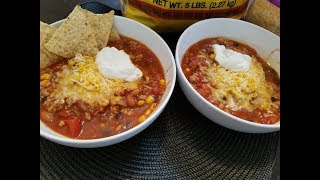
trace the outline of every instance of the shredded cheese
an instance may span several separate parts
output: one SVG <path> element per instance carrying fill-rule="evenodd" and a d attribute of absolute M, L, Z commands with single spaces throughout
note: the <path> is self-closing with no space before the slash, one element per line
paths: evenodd
<path fill-rule="evenodd" d="M 120 92 L 126 89 L 132 90 L 138 88 L 139 80 L 132 82 L 126 82 L 121 80 L 113 79 L 109 79 L 105 77 L 100 73 L 96 64 L 94 57 L 84 56 L 77 54 L 75 58 L 71 60 L 73 62 L 68 65 L 64 65 L 62 71 L 58 75 L 58 81 L 53 92 L 51 93 L 50 98 L 59 104 L 63 104 L 66 98 L 70 104 L 78 100 L 81 100 L 91 104 L 92 105 L 100 105 L 107 101 L 115 98 L 115 93 Z"/>
<path fill-rule="evenodd" d="M 276 103 L 272 102 L 271 98 L 273 94 L 273 88 L 272 83 L 267 82 L 265 79 L 265 75 L 262 67 L 255 57 L 250 57 L 252 58 L 252 62 L 249 70 L 245 72 L 239 71 L 231 71 L 224 68 L 217 63 L 213 63 L 208 66 L 210 67 L 201 68 L 201 70 L 208 78 L 213 88 L 212 95 L 221 103 L 226 107 L 234 110 L 238 110 L 244 108 L 251 111 L 257 108 L 263 109 L 270 113 L 271 108 L 278 108 Z"/>

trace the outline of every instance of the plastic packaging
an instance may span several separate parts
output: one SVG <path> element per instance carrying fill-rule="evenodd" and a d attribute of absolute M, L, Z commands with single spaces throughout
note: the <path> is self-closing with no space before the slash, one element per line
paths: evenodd
<path fill-rule="evenodd" d="M 244 20 L 260 26 L 266 29 L 267 29 L 277 35 L 280 36 L 280 8 L 272 3 L 266 0 L 254 0 L 251 4 L 246 13 L 244 17 Z M 280 0 L 279 2 L 279 7 L 280 5 Z"/>
<path fill-rule="evenodd" d="M 142 23 L 146 25 L 159 32 L 171 32 L 182 31 L 190 25 L 200 20 L 210 18 L 217 18 L 226 17 L 240 19 L 246 11 L 248 4 L 248 0 L 120 0 L 122 14 L 127 17 L 133 19 Z"/>

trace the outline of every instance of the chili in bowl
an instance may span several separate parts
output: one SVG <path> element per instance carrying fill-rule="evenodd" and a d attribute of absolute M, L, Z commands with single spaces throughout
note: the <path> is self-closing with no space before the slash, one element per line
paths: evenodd
<path fill-rule="evenodd" d="M 176 49 L 176 59 L 179 83 L 184 93 L 188 99 L 195 108 L 209 119 L 223 126 L 237 131 L 251 133 L 261 133 L 277 131 L 280 127 L 280 38 L 267 30 L 252 24 L 244 21 L 225 18 L 218 18 L 204 20 L 194 24 L 185 30 L 178 41 Z"/>
<path fill-rule="evenodd" d="M 74 147 L 89 148 L 106 146 L 121 142 L 137 134 L 142 131 L 152 123 L 160 114 L 166 105 L 172 93 L 175 82 L 175 65 L 173 56 L 168 46 L 165 42 L 159 35 L 149 28 L 142 24 L 124 17 L 114 16 L 113 26 L 119 34 L 120 39 L 109 40 L 107 45 L 95 56 L 90 56 L 78 54 L 73 58 L 61 60 L 47 67 L 40 70 L 40 135 L 45 138 L 60 144 Z M 109 59 L 124 58 L 130 59 L 133 65 L 120 70 L 116 70 L 112 69 L 111 65 L 98 60 L 100 56 L 102 57 L 111 52 L 116 52 Z M 124 79 L 110 78 L 103 77 L 104 73 L 108 74 L 112 76 L 122 77 Z M 59 27 L 65 20 L 61 20 L 52 24 L 53 27 Z M 135 72 L 135 74 L 126 75 L 127 71 Z"/>

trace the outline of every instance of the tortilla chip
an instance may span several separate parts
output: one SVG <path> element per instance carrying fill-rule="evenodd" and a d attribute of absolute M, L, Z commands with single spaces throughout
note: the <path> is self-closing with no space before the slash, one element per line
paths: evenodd
<path fill-rule="evenodd" d="M 120 37 L 116 29 L 114 28 L 112 28 L 110 34 L 109 39 L 110 41 L 115 40 L 119 40 L 120 38 Z"/>
<path fill-rule="evenodd" d="M 80 6 L 78 4 L 67 18 L 56 31 L 51 38 L 44 46 L 51 52 L 61 56 L 65 58 L 70 58 L 74 57 L 77 52 L 83 55 L 94 56 L 98 53 L 98 49 L 96 39 L 93 31 L 87 19 L 82 11 Z"/>
<path fill-rule="evenodd" d="M 52 36 L 54 33 L 56 29 L 45 23 L 41 21 L 40 22 L 40 46 L 41 50 L 44 46 L 42 45 L 49 41 Z"/>
<path fill-rule="evenodd" d="M 45 54 L 46 58 L 41 58 L 40 59 L 40 66 L 41 68 L 41 64 L 45 64 L 50 65 L 62 59 L 63 58 L 55 54 L 48 51 L 45 47 L 45 43 L 47 43 L 50 39 L 54 33 L 56 29 L 57 28 L 52 27 L 49 25 L 45 23 L 40 21 L 40 57 L 44 57 L 44 55 L 41 56 L 41 54 Z M 43 60 L 41 59 L 46 59 L 46 61 L 48 57 L 50 61 L 47 62 L 41 62 Z"/>
<path fill-rule="evenodd" d="M 91 12 L 84 9 L 82 9 L 82 10 L 90 24 L 95 34 L 96 39 L 97 43 L 99 49 L 106 47 L 109 37 L 113 23 L 114 17 L 114 12 L 113 10 L 108 13 L 103 14 L 101 15 L 97 15 Z"/>
<path fill-rule="evenodd" d="M 40 48 L 40 69 L 44 68 L 50 65 L 51 64 L 51 60 Z"/>

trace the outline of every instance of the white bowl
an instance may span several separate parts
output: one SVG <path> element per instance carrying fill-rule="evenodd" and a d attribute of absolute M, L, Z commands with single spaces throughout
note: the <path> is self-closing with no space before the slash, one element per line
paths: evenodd
<path fill-rule="evenodd" d="M 176 46 L 175 56 L 177 69 L 178 79 L 181 88 L 187 98 L 197 110 L 209 119 L 220 125 L 233 130 L 250 133 L 264 133 L 278 131 L 280 128 L 280 122 L 270 125 L 259 124 L 236 117 L 223 111 L 209 102 L 198 93 L 191 85 L 186 78 L 181 67 L 181 61 L 186 50 L 193 44 L 203 39 L 211 37 L 219 37 L 217 36 L 225 37 L 247 44 L 256 50 L 261 57 L 265 58 L 276 49 L 280 50 L 280 38 L 267 30 L 253 24 L 240 20 L 225 18 L 215 18 L 213 19 L 208 19 L 200 21 L 192 25 L 185 30 L 180 37 Z M 278 57 L 272 65 L 279 74 L 280 76 L 280 57 Z"/>
<path fill-rule="evenodd" d="M 138 125 L 126 131 L 119 134 L 108 137 L 98 139 L 86 140 L 82 140 L 72 139 L 61 135 L 48 128 L 45 124 L 40 121 L 40 135 L 45 138 L 51 141 L 64 145 L 73 147 L 84 148 L 90 148 L 107 146 L 115 144 L 121 142 L 130 138 L 134 136 L 142 131 L 146 128 L 158 117 L 165 107 L 169 100 L 172 94 L 174 87 L 176 79 L 176 69 L 173 55 L 170 49 L 164 40 L 155 32 L 148 27 L 136 21 L 123 17 L 119 16 L 115 16 L 114 22 L 114 26 L 120 34 L 130 37 L 137 40 L 141 42 L 151 49 L 156 55 L 160 61 L 164 69 L 165 75 L 167 82 L 167 87 L 165 92 L 158 106 L 155 110 L 145 121 Z M 59 27 L 64 20 L 61 20 L 51 24 L 56 27 Z"/>

